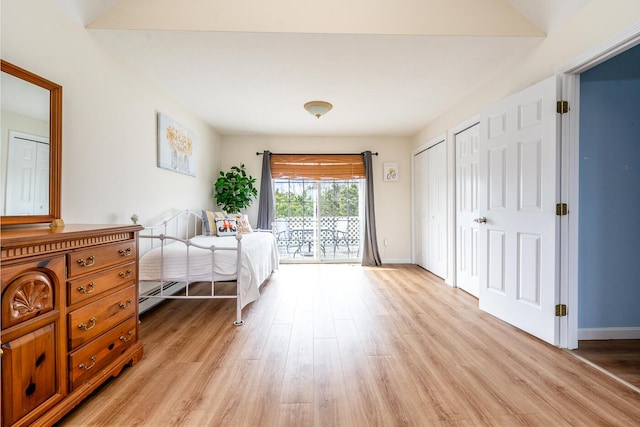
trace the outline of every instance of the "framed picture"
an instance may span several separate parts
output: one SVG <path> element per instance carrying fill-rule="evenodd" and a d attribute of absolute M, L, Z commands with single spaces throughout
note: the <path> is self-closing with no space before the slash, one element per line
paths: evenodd
<path fill-rule="evenodd" d="M 384 175 L 383 180 L 389 182 L 398 180 L 398 164 L 394 162 L 395 163 L 384 163 L 383 165 L 384 171 Z"/>
<path fill-rule="evenodd" d="M 157 120 L 158 125 L 157 144 L 157 167 L 193 176 L 196 176 L 196 154 L 195 149 L 196 141 L 196 137 L 194 133 L 185 127 L 177 123 L 162 113 L 158 113 Z"/>

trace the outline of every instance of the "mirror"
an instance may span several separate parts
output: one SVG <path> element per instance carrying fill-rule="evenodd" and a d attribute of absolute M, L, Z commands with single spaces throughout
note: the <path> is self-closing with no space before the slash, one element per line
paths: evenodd
<path fill-rule="evenodd" d="M 60 218 L 61 208 L 61 135 L 62 87 L 37 75 L 2 60 L 1 63 L 0 86 L 1 109 L 0 114 L 0 158 L 2 162 L 0 166 L 0 198 L 1 226 L 44 223 Z"/>

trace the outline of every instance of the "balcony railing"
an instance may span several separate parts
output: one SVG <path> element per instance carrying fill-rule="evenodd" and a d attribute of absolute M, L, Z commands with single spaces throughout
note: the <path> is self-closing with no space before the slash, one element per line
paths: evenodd
<path fill-rule="evenodd" d="M 320 217 L 320 227 L 318 228 L 316 218 L 308 217 L 282 217 L 276 219 L 273 224 L 273 229 L 275 234 L 282 259 L 302 259 L 316 256 L 319 250 L 321 259 L 357 259 L 360 255 L 360 223 L 358 217 Z"/>

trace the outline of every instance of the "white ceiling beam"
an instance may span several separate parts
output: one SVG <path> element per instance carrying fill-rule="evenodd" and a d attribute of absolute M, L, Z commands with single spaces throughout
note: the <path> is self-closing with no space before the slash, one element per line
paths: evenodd
<path fill-rule="evenodd" d="M 189 31 L 307 33 L 342 34 L 421 35 L 449 35 L 541 37 L 545 34 L 528 20 L 506 0 L 326 0 L 322 1 L 276 0 L 267 1 L 257 0 L 232 1 L 224 0 L 121 0 L 90 24 L 90 29 L 174 30 Z"/>

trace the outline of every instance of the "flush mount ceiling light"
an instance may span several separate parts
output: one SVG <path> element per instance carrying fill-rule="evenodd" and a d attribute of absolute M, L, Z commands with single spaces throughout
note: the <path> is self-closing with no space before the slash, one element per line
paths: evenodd
<path fill-rule="evenodd" d="M 332 104 L 324 101 L 311 101 L 304 104 L 304 108 L 311 114 L 319 118 L 326 113 L 332 109 Z"/>

